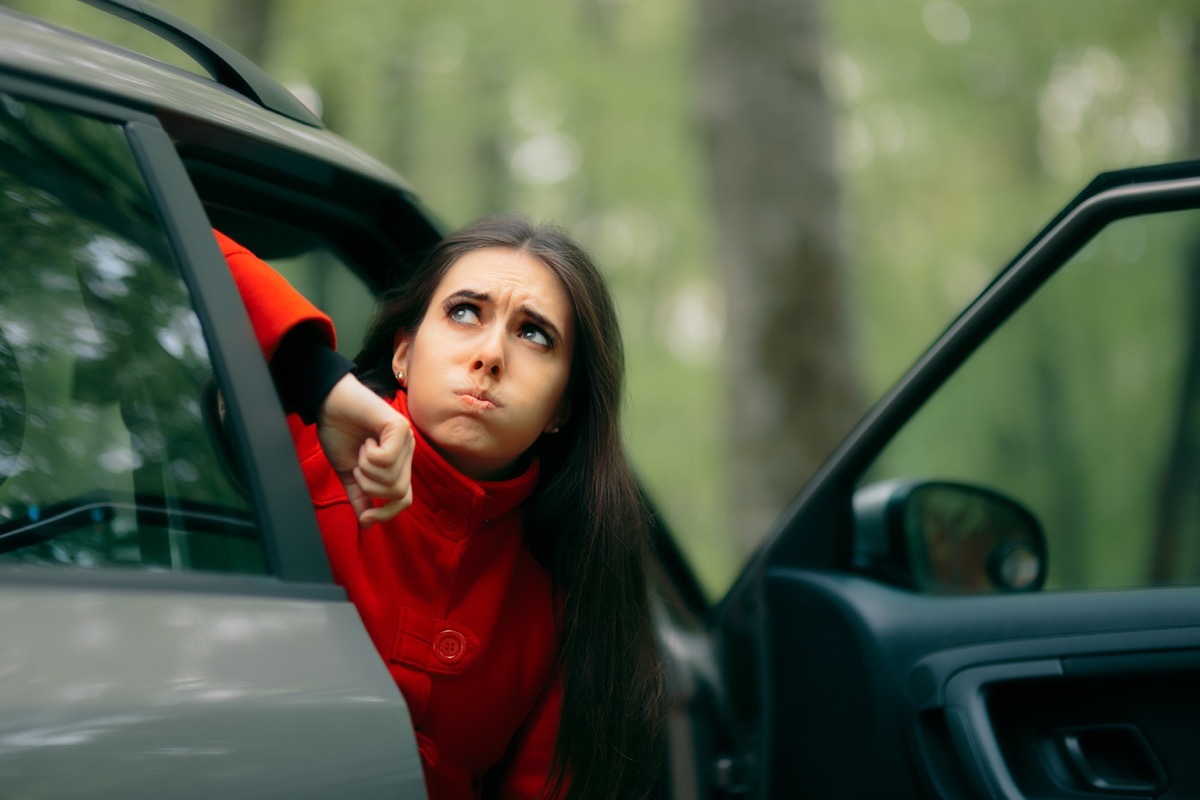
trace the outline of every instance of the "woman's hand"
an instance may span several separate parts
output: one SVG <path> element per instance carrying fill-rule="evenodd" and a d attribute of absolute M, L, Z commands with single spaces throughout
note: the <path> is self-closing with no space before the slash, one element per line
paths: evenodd
<path fill-rule="evenodd" d="M 392 519 L 412 503 L 411 471 L 414 437 L 407 418 L 348 373 L 340 379 L 323 401 L 317 423 L 318 437 L 327 458 L 342 482 L 360 525 L 365 527 Z M 372 500 L 383 500 L 383 504 L 377 506 Z"/>

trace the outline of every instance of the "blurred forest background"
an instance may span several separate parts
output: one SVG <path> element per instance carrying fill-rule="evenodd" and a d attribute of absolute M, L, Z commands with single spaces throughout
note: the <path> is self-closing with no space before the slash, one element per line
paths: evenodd
<path fill-rule="evenodd" d="M 707 589 L 716 597 L 733 580 L 747 553 L 850 425 L 1042 224 L 1098 171 L 1186 157 L 1197 76 L 1194 2 L 1026 0 L 511 0 L 157 0 L 158 5 L 217 35 L 280 79 L 319 111 L 328 126 L 402 172 L 449 228 L 495 210 L 518 210 L 564 223 L 593 251 L 608 273 L 619 303 L 630 367 L 627 432 L 634 459 Z M 153 38 L 73 0 L 4 0 L 6 5 L 97 34 L 176 64 L 181 57 Z"/>

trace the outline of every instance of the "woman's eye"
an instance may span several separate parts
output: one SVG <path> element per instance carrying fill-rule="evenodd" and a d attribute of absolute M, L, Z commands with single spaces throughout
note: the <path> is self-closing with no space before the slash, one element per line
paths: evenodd
<path fill-rule="evenodd" d="M 525 326 L 520 333 L 520 337 L 526 339 L 544 347 L 548 348 L 552 346 L 552 342 L 547 333 L 540 328 L 535 326 Z"/>
<path fill-rule="evenodd" d="M 450 310 L 449 315 L 451 320 L 464 324 L 474 324 L 479 321 L 478 312 L 473 306 L 464 304 L 456 306 Z"/>

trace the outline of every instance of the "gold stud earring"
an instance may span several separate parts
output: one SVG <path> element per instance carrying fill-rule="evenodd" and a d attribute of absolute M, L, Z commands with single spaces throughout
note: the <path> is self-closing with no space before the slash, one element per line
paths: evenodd
<path fill-rule="evenodd" d="M 403 370 L 397 370 L 395 374 L 396 379 L 399 385 L 403 387 L 405 383 L 405 378 Z"/>

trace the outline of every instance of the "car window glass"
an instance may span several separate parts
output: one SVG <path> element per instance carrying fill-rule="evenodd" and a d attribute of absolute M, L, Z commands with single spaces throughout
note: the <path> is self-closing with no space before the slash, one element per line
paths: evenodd
<path fill-rule="evenodd" d="M 0 561 L 260 573 L 266 570 L 262 544 L 247 501 L 222 450 L 221 405 L 203 333 L 127 141 L 118 126 L 30 101 L 0 94 L 0 246 L 5 258 L 0 274 Z"/>
<path fill-rule="evenodd" d="M 268 259 L 271 265 L 314 304 L 333 319 L 337 336 L 337 351 L 351 360 L 358 353 L 375 308 L 374 296 L 360 277 L 332 250 L 326 247 L 317 247 L 292 257 Z"/>
<path fill-rule="evenodd" d="M 1112 224 L 1073 258 L 979 349 L 910 421 L 876 461 L 868 482 L 890 479 L 942 479 L 972 483 L 1003 492 L 1032 511 L 1044 527 L 1048 544 L 1048 589 L 1128 587 L 1200 582 L 1200 397 L 1200 267 L 1199 213 L 1182 212 L 1127 219 Z"/>

